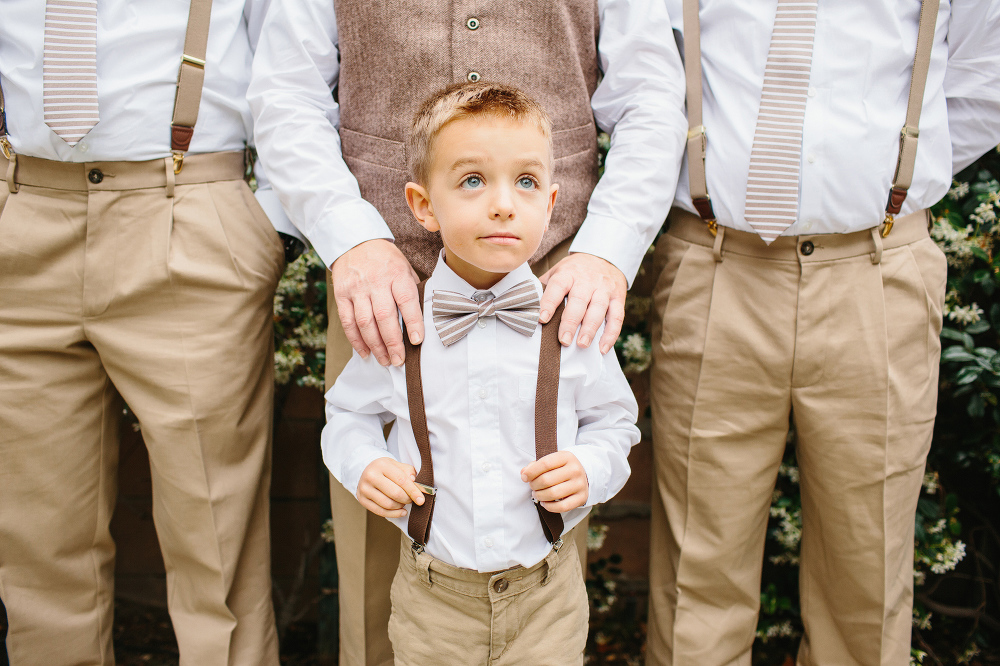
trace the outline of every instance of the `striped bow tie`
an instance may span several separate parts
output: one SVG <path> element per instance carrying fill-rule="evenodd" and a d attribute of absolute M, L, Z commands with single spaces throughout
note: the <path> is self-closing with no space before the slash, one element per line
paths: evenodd
<path fill-rule="evenodd" d="M 435 327 L 443 344 L 447 347 L 463 338 L 481 317 L 495 316 L 502 322 L 512 329 L 526 336 L 532 336 L 538 323 L 539 311 L 539 299 L 535 285 L 529 280 L 525 280 L 495 298 L 490 292 L 477 292 L 477 296 L 485 296 L 481 300 L 471 299 L 454 292 L 438 291 L 433 292 L 432 311 Z"/>

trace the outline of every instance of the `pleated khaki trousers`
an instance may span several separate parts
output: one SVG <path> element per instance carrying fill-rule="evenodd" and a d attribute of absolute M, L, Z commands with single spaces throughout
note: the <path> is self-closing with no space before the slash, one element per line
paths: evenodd
<path fill-rule="evenodd" d="M 113 665 L 112 642 L 114 547 L 108 527 L 115 504 L 121 396 L 139 419 L 151 463 L 154 519 L 167 572 L 168 603 L 183 666 L 276 665 L 278 660 L 270 585 L 269 492 L 273 380 L 272 297 L 284 261 L 279 239 L 242 178 L 244 158 L 236 152 L 188 157 L 169 191 L 167 161 L 73 164 L 18 157 L 15 184 L 0 182 L 0 593 L 9 618 L 8 654 L 16 666 Z M 0 159 L 0 175 L 15 172 Z"/>
<path fill-rule="evenodd" d="M 331 474 L 330 479 L 331 501 L 339 582 L 338 587 L 340 618 L 340 666 L 392 666 L 394 662 L 388 627 L 391 609 L 390 589 L 399 564 L 399 529 L 387 520 L 369 512 Z M 331 284 L 328 290 L 329 325 L 328 330 L 325 377 L 326 389 L 331 388 L 351 357 L 353 350 L 341 326 Z M 558 245 L 532 267 L 537 276 L 546 272 L 567 255 L 572 238 Z M 585 519 L 572 530 L 583 567 L 586 563 L 586 541 L 589 519 Z"/>
<path fill-rule="evenodd" d="M 800 599 L 805 632 L 798 656 L 798 666 L 905 666 L 910 660 L 914 517 L 935 417 L 942 309 L 946 277 L 946 258 L 926 233 L 926 214 L 903 217 L 881 244 L 869 233 L 779 239 L 768 248 L 755 235 L 725 230 L 719 249 L 699 219 L 676 211 L 654 254 L 659 277 L 654 293 L 652 394 L 655 474 L 651 531 L 650 610 L 647 665 L 749 666 L 758 614 L 764 544 L 770 504 L 792 414 L 796 428 L 802 504 Z"/>

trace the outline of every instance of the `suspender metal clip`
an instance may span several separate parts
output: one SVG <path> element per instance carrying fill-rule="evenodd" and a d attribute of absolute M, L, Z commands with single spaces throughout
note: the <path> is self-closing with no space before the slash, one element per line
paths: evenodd
<path fill-rule="evenodd" d="M 6 135 L 0 138 L 0 149 L 5 157 L 9 160 L 12 159 L 13 153 L 13 149 Z"/>
<path fill-rule="evenodd" d="M 425 495 L 434 496 L 436 495 L 436 488 L 419 482 L 414 482 L 415 484 Z"/>
<path fill-rule="evenodd" d="M 183 167 L 184 153 L 179 151 L 173 151 L 173 168 L 175 174 L 179 174 Z"/>
<path fill-rule="evenodd" d="M 882 238 L 885 238 L 889 235 L 894 224 L 894 214 L 886 213 L 882 228 L 880 233 Z"/>

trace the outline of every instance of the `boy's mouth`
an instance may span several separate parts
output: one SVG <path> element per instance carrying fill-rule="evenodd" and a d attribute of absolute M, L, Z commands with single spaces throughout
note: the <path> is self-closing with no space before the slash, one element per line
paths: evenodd
<path fill-rule="evenodd" d="M 519 241 L 519 238 L 514 234 L 499 232 L 482 237 L 482 239 L 488 242 L 500 245 L 512 245 Z"/>

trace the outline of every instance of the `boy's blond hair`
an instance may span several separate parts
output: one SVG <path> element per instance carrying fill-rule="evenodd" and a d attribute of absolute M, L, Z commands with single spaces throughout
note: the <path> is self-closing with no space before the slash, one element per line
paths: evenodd
<path fill-rule="evenodd" d="M 471 118 L 489 118 L 506 119 L 536 126 L 548 142 L 551 156 L 551 119 L 542 106 L 529 96 L 514 86 L 490 82 L 453 84 L 436 92 L 422 104 L 414 117 L 410 133 L 406 141 L 406 158 L 411 177 L 419 184 L 426 185 L 429 174 L 434 139 L 445 126 L 454 121 Z"/>

